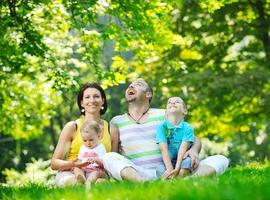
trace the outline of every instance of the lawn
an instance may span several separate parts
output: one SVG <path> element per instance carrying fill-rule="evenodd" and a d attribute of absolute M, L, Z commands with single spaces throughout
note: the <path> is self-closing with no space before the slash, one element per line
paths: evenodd
<path fill-rule="evenodd" d="M 225 174 L 219 177 L 195 178 L 181 179 L 177 179 L 169 181 L 156 181 L 139 184 L 124 182 L 111 182 L 103 183 L 89 187 L 83 186 L 63 187 L 63 188 L 34 185 L 29 185 L 18 187 L 12 187 L 0 186 L 0 199 L 26 199 L 70 200 L 95 199 L 99 200 L 104 199 L 168 199 L 200 199 L 213 199 L 217 200 L 222 199 L 246 199 L 244 200 L 253 199 L 251 200 L 260 199 L 270 199 L 270 163 L 267 164 L 251 164 L 247 166 L 232 168 L 228 170 Z"/>

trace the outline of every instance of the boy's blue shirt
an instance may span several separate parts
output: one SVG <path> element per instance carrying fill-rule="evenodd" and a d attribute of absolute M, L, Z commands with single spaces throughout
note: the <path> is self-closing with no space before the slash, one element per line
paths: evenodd
<path fill-rule="evenodd" d="M 180 146 L 183 141 L 194 143 L 194 130 L 192 126 L 188 123 L 183 120 L 177 125 L 174 127 L 166 118 L 158 127 L 156 137 L 157 143 L 163 143 L 163 142 L 168 144 L 168 148 L 170 153 L 172 157 L 175 157 L 175 154 L 177 154 Z"/>

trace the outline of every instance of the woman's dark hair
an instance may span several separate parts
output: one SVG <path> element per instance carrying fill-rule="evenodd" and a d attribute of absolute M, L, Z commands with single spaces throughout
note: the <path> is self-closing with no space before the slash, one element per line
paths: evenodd
<path fill-rule="evenodd" d="M 101 96 L 104 102 L 102 106 L 103 106 L 103 109 L 100 110 L 100 114 L 102 115 L 106 112 L 107 108 L 107 102 L 105 93 L 103 89 L 99 84 L 95 83 L 87 83 L 83 85 L 80 89 L 79 93 L 77 97 L 77 104 L 81 113 L 81 114 L 85 115 L 85 111 L 82 112 L 83 107 L 81 106 L 81 102 L 83 98 L 83 94 L 86 89 L 90 88 L 94 88 L 98 90 L 101 94 Z"/>

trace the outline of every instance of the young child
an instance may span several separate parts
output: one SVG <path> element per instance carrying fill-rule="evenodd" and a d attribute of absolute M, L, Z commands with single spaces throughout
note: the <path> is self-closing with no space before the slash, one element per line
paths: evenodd
<path fill-rule="evenodd" d="M 101 131 L 100 127 L 98 123 L 92 120 L 84 122 L 80 129 L 82 139 L 84 144 L 81 147 L 78 155 L 78 159 L 82 161 L 88 161 L 91 163 L 85 167 L 80 168 L 76 167 L 74 169 L 73 168 L 76 179 L 81 183 L 87 182 L 94 183 L 99 179 L 101 179 L 106 178 L 106 174 L 103 167 L 103 163 L 101 159 L 99 158 L 102 156 L 106 153 L 106 150 L 103 144 L 99 144 L 99 140 L 101 132 Z"/>
<path fill-rule="evenodd" d="M 164 164 L 165 164 L 166 170 L 162 178 L 173 178 L 177 176 L 183 176 L 188 175 L 191 169 L 191 158 L 189 157 L 183 159 L 183 157 L 186 152 L 192 145 L 194 141 L 194 131 L 191 125 L 183 120 L 187 113 L 187 108 L 183 100 L 179 97 L 172 97 L 168 99 L 166 111 L 166 119 L 158 126 L 156 138 L 161 150 Z"/>

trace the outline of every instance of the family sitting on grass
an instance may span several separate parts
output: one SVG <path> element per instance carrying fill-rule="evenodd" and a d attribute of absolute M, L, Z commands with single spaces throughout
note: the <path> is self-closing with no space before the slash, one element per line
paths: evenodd
<path fill-rule="evenodd" d="M 154 180 L 159 178 L 168 179 L 186 175 L 199 176 L 219 175 L 223 173 L 228 166 L 228 159 L 222 155 L 218 155 L 210 156 L 200 161 L 198 157 L 201 147 L 200 139 L 194 136 L 194 131 L 191 125 L 183 120 L 187 113 L 187 108 L 183 100 L 179 97 L 172 97 L 168 99 L 166 110 L 150 108 L 150 104 L 153 94 L 151 87 L 143 80 L 136 80 L 129 85 L 126 91 L 125 96 L 128 106 L 128 112 L 122 115 L 117 116 L 112 119 L 109 126 L 107 122 L 100 117 L 107 111 L 106 95 L 102 87 L 95 83 L 90 83 L 86 84 L 80 89 L 77 100 L 78 106 L 82 115 L 79 119 L 67 123 L 60 134 L 59 140 L 54 152 L 51 163 L 51 168 L 58 171 L 55 180 L 56 185 L 61 185 L 81 183 L 95 183 L 103 181 L 109 177 L 119 180 L 127 180 L 135 182 L 143 182 L 149 180 Z"/>

